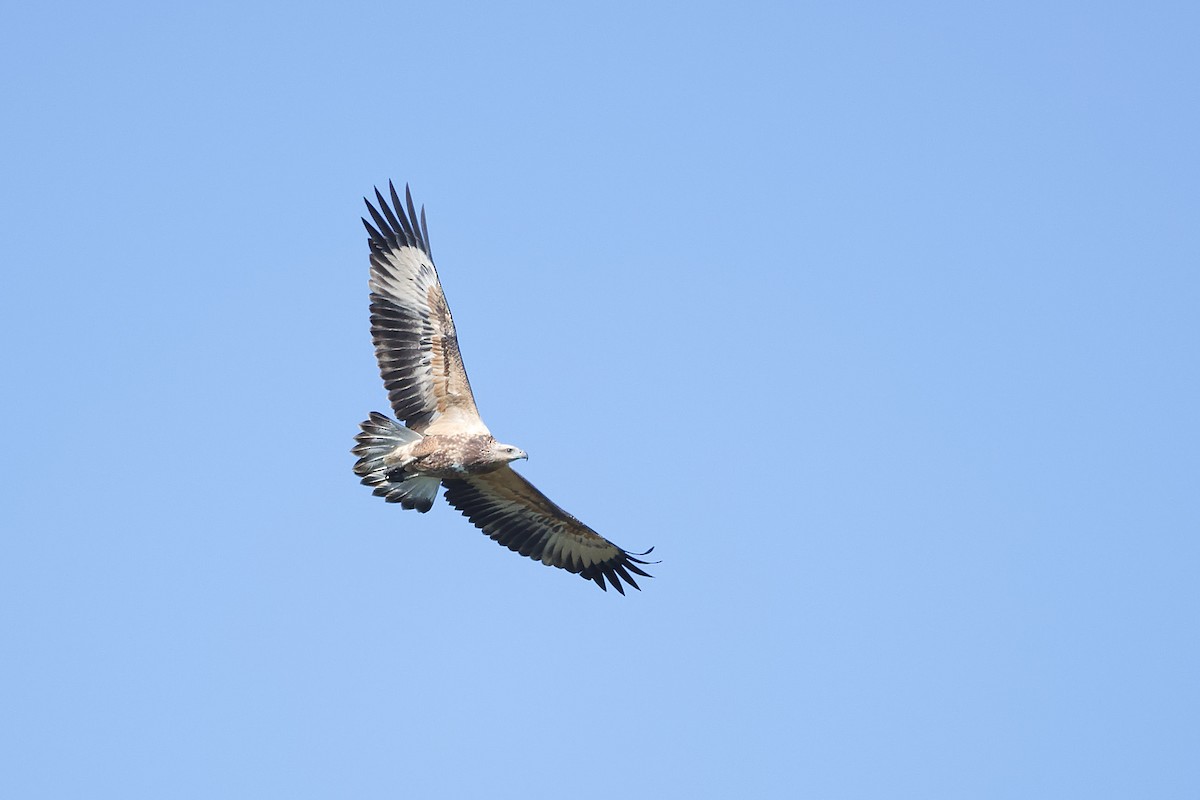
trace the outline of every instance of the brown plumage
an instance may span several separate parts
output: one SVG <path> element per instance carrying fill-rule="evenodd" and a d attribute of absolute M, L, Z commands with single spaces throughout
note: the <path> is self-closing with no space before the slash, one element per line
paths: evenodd
<path fill-rule="evenodd" d="M 510 462 L 527 456 L 521 449 L 495 441 L 478 413 L 462 359 L 452 317 L 432 259 L 423 207 L 418 215 L 407 187 L 404 205 L 389 182 L 391 204 L 376 190 L 377 207 L 364 199 L 373 222 L 362 219 L 369 235 L 371 332 L 380 369 L 393 411 L 404 426 L 374 411 L 357 436 L 355 472 L 384 499 L 424 513 L 431 508 L 439 486 L 445 486 L 445 499 L 492 539 L 521 555 L 576 573 L 606 589 L 606 581 L 624 595 L 623 582 L 640 589 L 632 575 L 651 577 L 638 566 L 647 562 L 621 549 L 556 505 L 510 467 Z"/>

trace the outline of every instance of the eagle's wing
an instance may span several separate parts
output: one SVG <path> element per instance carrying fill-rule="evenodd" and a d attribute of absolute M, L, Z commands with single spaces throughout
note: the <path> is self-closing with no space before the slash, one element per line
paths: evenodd
<path fill-rule="evenodd" d="M 506 465 L 492 472 L 444 481 L 446 499 L 492 539 L 514 551 L 550 566 L 562 568 L 593 581 L 606 590 L 605 579 L 623 595 L 622 580 L 640 590 L 631 573 L 652 577 L 637 566 L 649 563 L 636 557 L 650 552 L 632 555 L 610 542 L 555 504 L 525 479 Z"/>
<path fill-rule="evenodd" d="M 407 213 L 390 181 L 391 207 L 377 188 L 378 209 L 364 198 L 374 224 L 362 219 L 369 234 L 371 332 L 381 373 L 397 418 L 416 431 L 489 433 L 479 416 L 460 354 L 454 323 L 432 260 L 424 211 L 417 215 L 410 193 L 406 187 Z"/>

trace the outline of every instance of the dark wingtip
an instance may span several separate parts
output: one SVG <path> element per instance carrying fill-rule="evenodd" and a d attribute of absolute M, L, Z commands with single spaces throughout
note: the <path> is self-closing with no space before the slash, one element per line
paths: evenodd
<path fill-rule="evenodd" d="M 620 580 L 617 576 L 614 570 L 611 568 L 604 573 L 610 584 L 623 596 L 626 594 Z"/>
<path fill-rule="evenodd" d="M 387 182 L 391 203 L 377 187 L 373 187 L 378 207 L 366 197 L 362 198 L 375 225 L 362 218 L 374 242 L 384 249 L 391 247 L 411 246 L 421 250 L 432 258 L 423 206 L 419 217 L 415 209 L 409 186 L 405 183 L 405 201 L 401 200 L 393 181 Z"/>
<path fill-rule="evenodd" d="M 636 553 L 626 552 L 625 555 L 629 560 L 639 564 L 657 564 L 661 563 L 661 560 L 649 561 L 642 560 L 640 557 L 646 556 L 653 552 L 655 548 L 654 545 L 644 552 Z"/>
<path fill-rule="evenodd" d="M 432 258 L 431 248 L 427 225 L 424 205 L 422 205 L 420 212 L 420 225 L 425 245 L 425 252 Z"/>
<path fill-rule="evenodd" d="M 405 197 L 408 214 L 408 218 L 413 228 L 414 237 L 417 241 L 420 248 L 428 253 L 428 247 L 422 236 L 419 225 L 419 218 L 412 197 L 409 185 L 406 182 L 405 189 Z"/>
<path fill-rule="evenodd" d="M 629 573 L 629 572 L 623 564 L 619 563 L 614 566 L 614 570 L 620 575 L 623 580 L 637 590 L 641 591 L 640 587 Z"/>
<path fill-rule="evenodd" d="M 364 226 L 368 233 L 369 239 L 369 243 L 374 247 L 380 249 L 385 248 L 388 244 L 386 237 L 379 231 L 365 218 L 360 218 Z"/>

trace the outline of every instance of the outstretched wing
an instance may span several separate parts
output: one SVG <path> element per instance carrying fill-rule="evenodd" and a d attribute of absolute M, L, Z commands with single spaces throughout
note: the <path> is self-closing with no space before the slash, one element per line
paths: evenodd
<path fill-rule="evenodd" d="M 462 512 L 473 524 L 499 543 L 514 551 L 547 565 L 561 568 L 593 581 L 606 591 L 605 579 L 623 595 L 622 580 L 640 590 L 630 573 L 652 577 L 637 566 L 649 563 L 636 557 L 650 552 L 631 555 L 607 540 L 551 501 L 530 483 L 506 465 L 496 471 L 443 482 L 447 501 Z"/>
<path fill-rule="evenodd" d="M 391 206 L 376 188 L 377 208 L 364 198 L 374 224 L 362 219 L 369 234 L 371 331 L 381 372 L 395 415 L 409 427 L 420 432 L 489 432 L 479 416 L 460 354 L 454 323 L 432 260 L 423 207 L 419 218 L 406 185 L 407 213 L 390 181 Z"/>

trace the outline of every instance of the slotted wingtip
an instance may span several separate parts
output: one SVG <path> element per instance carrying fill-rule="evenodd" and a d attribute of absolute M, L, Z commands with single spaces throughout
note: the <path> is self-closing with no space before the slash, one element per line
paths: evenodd
<path fill-rule="evenodd" d="M 661 560 L 646 561 L 641 558 L 650 554 L 656 549 L 653 545 L 650 548 L 643 552 L 638 553 L 626 552 L 626 556 L 637 563 L 647 565 L 660 564 Z"/>
<path fill-rule="evenodd" d="M 366 196 L 362 198 L 370 216 L 361 218 L 372 241 L 372 247 L 378 246 L 382 250 L 405 246 L 415 247 L 432 258 L 424 206 L 417 212 L 412 196 L 410 184 L 405 183 L 404 199 L 398 194 L 394 181 L 389 179 L 386 184 L 390 196 L 385 196 L 378 185 L 373 187 L 375 201 Z"/>

